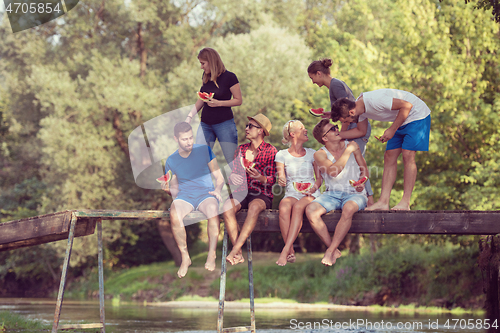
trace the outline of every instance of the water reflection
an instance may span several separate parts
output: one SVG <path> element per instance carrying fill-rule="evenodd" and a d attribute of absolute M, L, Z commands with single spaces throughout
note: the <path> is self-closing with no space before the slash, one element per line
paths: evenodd
<path fill-rule="evenodd" d="M 388 333 L 410 332 L 469 333 L 485 332 L 481 325 L 484 321 L 482 317 L 471 315 L 457 315 L 445 314 L 441 315 L 418 313 L 414 313 L 351 311 L 326 310 L 306 311 L 291 309 L 284 305 L 277 309 L 256 309 L 256 320 L 258 332 L 281 333 L 281 332 L 322 333 L 338 332 L 361 333 L 367 332 Z M 124 304 L 116 307 L 106 302 L 106 331 L 115 333 L 150 332 L 215 332 L 217 320 L 217 307 L 191 308 L 173 308 L 153 306 L 144 306 L 140 304 Z M 43 321 L 50 324 L 54 317 L 55 300 L 39 299 L 0 299 L 0 311 L 6 310 L 20 314 L 29 318 Z M 98 302 L 83 301 L 79 302 L 64 301 L 61 316 L 61 324 L 99 322 L 99 307 Z M 250 310 L 240 310 L 226 309 L 224 317 L 224 327 L 245 326 L 250 324 Z M 470 328 L 470 323 L 474 323 L 474 328 Z"/>

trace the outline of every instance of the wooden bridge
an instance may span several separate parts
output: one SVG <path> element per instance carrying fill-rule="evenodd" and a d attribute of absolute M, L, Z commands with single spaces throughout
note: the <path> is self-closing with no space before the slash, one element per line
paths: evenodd
<path fill-rule="evenodd" d="M 13 221 L 0 223 L 0 251 L 4 251 L 66 239 L 68 242 L 57 303 L 52 333 L 59 329 L 86 328 L 101 328 L 101 332 L 105 332 L 102 256 L 102 220 L 136 220 L 169 219 L 169 211 L 124 211 L 102 210 L 69 210 L 66 211 Z M 500 234 L 500 211 L 362 211 L 354 214 L 350 233 L 386 234 L 414 234 L 493 235 Z M 88 236 L 95 233 L 96 225 L 98 230 L 98 256 L 100 291 L 101 323 L 82 325 L 58 325 L 64 292 L 67 271 L 74 237 Z M 500 244 L 499 238 L 491 238 L 491 242 L 480 244 L 482 249 L 490 252 L 490 264 L 486 271 L 486 303 L 487 317 L 492 321 L 500 318 L 499 288 Z M 257 225 L 253 232 L 279 232 L 278 210 L 266 210 L 260 214 Z M 334 211 L 322 216 L 330 232 L 333 232 L 341 215 L 341 211 Z M 304 216 L 304 222 L 301 232 L 311 233 L 313 230 Z M 242 210 L 237 215 L 238 224 L 242 225 L 246 216 L 246 211 Z M 199 213 L 191 213 L 187 219 L 203 220 L 204 216 Z M 488 332 L 497 332 L 496 329 Z"/>

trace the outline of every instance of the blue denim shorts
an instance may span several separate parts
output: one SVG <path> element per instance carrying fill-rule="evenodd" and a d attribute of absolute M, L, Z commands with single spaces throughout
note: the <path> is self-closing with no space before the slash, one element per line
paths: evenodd
<path fill-rule="evenodd" d="M 349 201 L 355 202 L 358 206 L 358 210 L 362 210 L 366 207 L 367 203 L 367 196 L 363 194 L 355 193 L 349 193 L 338 191 L 327 191 L 322 194 L 312 202 L 317 202 L 325 208 L 327 212 L 334 210 L 341 210 L 344 205 Z"/>

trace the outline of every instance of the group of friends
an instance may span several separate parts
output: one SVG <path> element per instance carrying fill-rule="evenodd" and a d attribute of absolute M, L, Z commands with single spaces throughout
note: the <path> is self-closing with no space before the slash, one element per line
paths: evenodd
<path fill-rule="evenodd" d="M 279 151 L 265 140 L 272 128 L 270 120 L 262 113 L 248 117 L 245 132 L 247 143 L 238 146 L 236 125 L 231 107 L 242 105 L 242 96 L 238 79 L 235 74 L 226 70 L 218 53 L 210 48 L 203 48 L 198 56 L 203 72 L 203 84 L 199 92 L 215 93 L 209 101 L 198 100 L 184 121 L 174 126 L 174 137 L 179 149 L 166 159 L 165 170 L 173 173 L 172 181 L 162 183 L 162 188 L 174 198 L 170 208 L 171 227 L 182 257 L 182 262 L 177 274 L 181 278 L 186 275 L 191 262 L 187 246 L 184 218 L 195 209 L 202 212 L 208 219 L 207 228 L 209 247 L 205 269 L 215 270 L 216 248 L 219 232 L 219 208 L 222 203 L 222 215 L 233 247 L 225 259 L 233 265 L 244 262 L 242 246 L 255 228 L 259 214 L 272 206 L 273 194 L 272 188 L 275 183 L 285 188 L 285 194 L 279 205 L 279 225 L 285 245 L 276 263 L 282 266 L 296 261 L 293 244 L 301 228 L 305 213 L 313 229 L 327 248 L 322 261 L 323 265 L 332 266 L 341 255 L 338 247 L 350 229 L 353 215 L 360 210 L 389 210 L 390 193 L 396 178 L 398 156 L 403 155 L 404 173 L 404 192 L 401 200 L 392 210 L 409 210 L 411 197 L 417 174 L 415 155 L 417 151 L 429 151 L 430 110 L 424 102 L 410 92 L 393 89 L 382 89 L 363 93 L 356 100 L 346 83 L 330 75 L 331 59 L 313 61 L 307 70 L 312 82 L 320 87 L 325 86 L 329 89 L 331 108 L 313 128 L 312 135 L 322 146 L 318 151 L 302 146 L 309 140 L 308 131 L 300 120 L 290 120 L 282 128 L 282 143 L 290 147 Z M 369 119 L 392 123 L 378 140 L 387 144 L 384 156 L 384 167 L 380 199 L 374 202 L 370 181 L 353 187 L 349 181 L 368 177 L 368 168 L 364 157 L 366 145 L 371 134 Z M 230 168 L 227 180 L 232 189 L 230 195 L 223 203 L 221 194 L 225 181 L 212 149 L 216 140 L 220 143 L 225 158 Z M 333 210 L 342 210 L 332 238 L 321 216 Z M 191 124 L 192 118 L 202 109 L 201 121 L 195 140 Z M 248 209 L 243 226 L 239 230 L 235 214 L 242 209 Z M 297 191 L 293 183 L 313 183 L 307 191 Z M 326 188 L 322 194 L 319 189 L 324 182 Z M 333 122 L 341 122 L 340 130 Z M 240 163 L 243 157 L 249 164 Z"/>

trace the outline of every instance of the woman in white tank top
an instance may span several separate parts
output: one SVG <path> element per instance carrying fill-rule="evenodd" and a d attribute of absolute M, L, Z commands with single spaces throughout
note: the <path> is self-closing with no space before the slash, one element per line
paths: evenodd
<path fill-rule="evenodd" d="M 278 265 L 283 266 L 288 262 L 295 262 L 295 253 L 293 249 L 293 244 L 298 235 L 299 231 L 302 226 L 303 218 L 305 207 L 319 195 L 319 188 L 322 183 L 322 177 L 314 161 L 314 156 L 315 150 L 310 148 L 304 148 L 303 144 L 308 141 L 307 131 L 302 123 L 297 120 L 289 120 L 283 128 L 283 136 L 282 143 L 290 146 L 290 148 L 279 151 L 276 155 L 275 159 L 277 170 L 278 180 L 278 184 L 286 188 L 285 196 L 281 201 L 279 207 L 279 221 L 281 233 L 285 243 L 284 247 L 277 262 Z M 307 186 L 304 184 L 312 184 L 312 187 L 304 191 L 297 191 L 296 186 Z"/>

